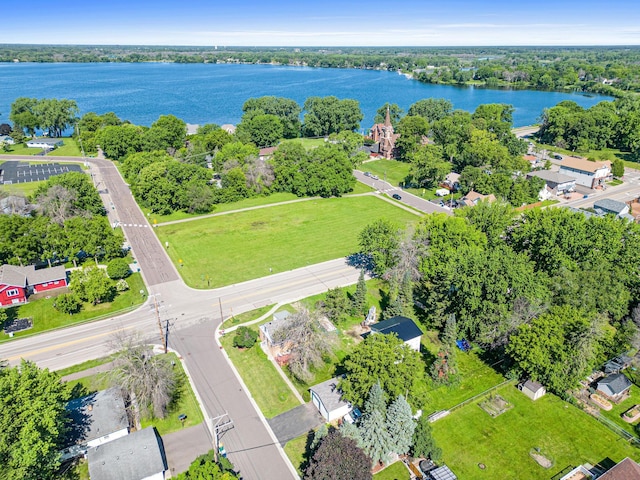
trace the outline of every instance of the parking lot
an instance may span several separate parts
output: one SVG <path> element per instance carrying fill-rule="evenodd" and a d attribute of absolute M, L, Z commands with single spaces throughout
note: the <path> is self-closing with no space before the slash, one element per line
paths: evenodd
<path fill-rule="evenodd" d="M 70 172 L 82 172 L 81 166 L 74 164 L 64 164 L 52 163 L 32 164 L 24 162 L 10 160 L 0 164 L 0 184 L 12 184 L 47 180 L 52 176 Z"/>

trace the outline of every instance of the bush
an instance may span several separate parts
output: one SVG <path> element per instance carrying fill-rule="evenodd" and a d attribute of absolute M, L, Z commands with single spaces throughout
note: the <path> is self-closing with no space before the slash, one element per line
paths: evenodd
<path fill-rule="evenodd" d="M 123 258 L 117 258 L 110 261 L 107 265 L 107 273 L 110 279 L 122 279 L 128 277 L 131 273 L 128 262 Z"/>
<path fill-rule="evenodd" d="M 64 313 L 72 314 L 77 313 L 81 310 L 82 304 L 76 295 L 72 293 L 66 293 L 58 296 L 53 304 L 56 309 Z"/>
<path fill-rule="evenodd" d="M 258 332 L 247 327 L 241 326 L 236 331 L 236 333 L 233 339 L 233 346 L 239 348 L 250 348 L 256 343 L 258 336 Z"/>
<path fill-rule="evenodd" d="M 129 290 L 129 285 L 126 280 L 122 279 L 121 279 L 116 282 L 116 291 L 119 292 L 123 292 Z"/>

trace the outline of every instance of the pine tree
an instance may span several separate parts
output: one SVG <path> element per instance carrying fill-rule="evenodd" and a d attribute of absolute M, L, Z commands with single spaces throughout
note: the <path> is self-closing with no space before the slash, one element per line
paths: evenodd
<path fill-rule="evenodd" d="M 400 316 L 404 314 L 404 308 L 403 301 L 400 295 L 396 295 L 390 303 L 386 307 L 383 313 L 383 317 L 386 319 L 392 318 L 396 316 Z"/>
<path fill-rule="evenodd" d="M 391 441 L 392 451 L 398 454 L 404 454 L 408 452 L 413 442 L 413 437 L 416 426 L 416 423 L 412 416 L 412 411 L 410 406 L 403 395 L 399 395 L 393 403 L 389 407 L 387 411 L 387 427 Z"/>
<path fill-rule="evenodd" d="M 327 425 L 328 424 L 324 424 L 318 428 L 315 433 L 312 442 L 310 446 L 310 450 L 313 451 L 318 447 L 322 440 L 326 437 L 329 432 Z"/>
<path fill-rule="evenodd" d="M 379 411 L 384 417 L 387 409 L 386 402 L 385 393 L 382 388 L 379 381 L 377 383 L 372 386 L 369 392 L 369 395 L 365 403 L 364 408 L 366 414 L 370 413 L 375 410 Z"/>
<path fill-rule="evenodd" d="M 343 422 L 339 429 L 340 433 L 345 437 L 354 440 L 358 446 L 358 447 L 362 448 L 362 439 L 359 428 L 354 424 L 356 423 Z"/>
<path fill-rule="evenodd" d="M 456 347 L 457 333 L 457 324 L 455 314 L 452 314 L 447 318 L 442 335 L 442 341 L 448 348 L 452 350 Z"/>
<path fill-rule="evenodd" d="M 364 270 L 361 268 L 356 290 L 352 299 L 352 309 L 354 315 L 363 315 L 367 312 L 366 303 L 367 288 L 364 275 Z"/>
<path fill-rule="evenodd" d="M 436 463 L 440 461 L 442 456 L 442 451 L 436 444 L 432 434 L 432 429 L 427 417 L 423 414 L 418 421 L 413 436 L 413 445 L 411 449 L 411 455 L 414 457 L 427 457 Z"/>
<path fill-rule="evenodd" d="M 359 428 L 362 439 L 363 449 L 366 454 L 371 458 L 374 465 L 381 461 L 384 463 L 389 461 L 389 454 L 392 450 L 392 443 L 387 428 L 384 416 L 378 409 L 373 409 L 364 415 Z"/>

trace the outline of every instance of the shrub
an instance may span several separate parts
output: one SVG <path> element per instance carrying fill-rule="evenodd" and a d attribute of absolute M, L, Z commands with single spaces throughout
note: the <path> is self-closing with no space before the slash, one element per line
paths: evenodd
<path fill-rule="evenodd" d="M 131 273 L 127 260 L 123 258 L 117 258 L 110 261 L 107 265 L 107 273 L 110 279 L 122 279 L 128 277 Z"/>
<path fill-rule="evenodd" d="M 76 295 L 72 293 L 66 293 L 58 296 L 55 301 L 54 306 L 58 311 L 65 313 L 72 314 L 77 313 L 81 310 L 82 304 Z"/>
<path fill-rule="evenodd" d="M 247 327 L 241 326 L 236 331 L 236 333 L 233 339 L 233 346 L 239 348 L 250 348 L 256 343 L 258 336 L 258 332 Z"/>
<path fill-rule="evenodd" d="M 119 292 L 123 292 L 129 290 L 129 285 L 126 280 L 122 279 L 121 279 L 116 282 L 116 291 Z"/>

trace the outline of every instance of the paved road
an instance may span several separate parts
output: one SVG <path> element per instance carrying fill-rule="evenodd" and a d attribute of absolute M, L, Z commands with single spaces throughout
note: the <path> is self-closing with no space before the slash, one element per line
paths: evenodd
<path fill-rule="evenodd" d="M 215 330 L 221 318 L 278 302 L 288 302 L 323 292 L 330 288 L 356 283 L 359 272 L 340 259 L 210 291 L 196 291 L 185 286 L 114 165 L 103 159 L 87 159 L 95 183 L 109 212 L 110 220 L 120 222 L 151 293 L 162 301 L 173 323 L 169 342 L 184 358 L 208 417 L 212 418 L 228 411 L 235 427 L 226 433 L 224 439 L 230 458 L 246 479 L 275 478 L 279 479 L 296 478 L 270 431 L 214 341 Z M 76 326 L 31 337 L 21 338 L 0 345 L 0 358 L 8 359 L 13 365 L 23 357 L 54 370 L 103 356 L 111 350 L 110 341 L 117 330 L 138 331 L 157 344 L 160 336 L 156 320 L 147 304 L 136 311 L 119 317 Z M 56 157 L 55 162 L 79 162 L 76 157 Z M 3 156 L 32 161 L 32 157 Z"/>
<path fill-rule="evenodd" d="M 364 175 L 364 171 L 354 170 L 354 174 L 357 180 L 391 197 L 394 193 L 401 196 L 400 202 L 410 206 L 425 213 L 444 213 L 448 215 L 452 214 L 451 210 L 434 203 L 421 198 L 406 191 L 387 182 Z"/>

